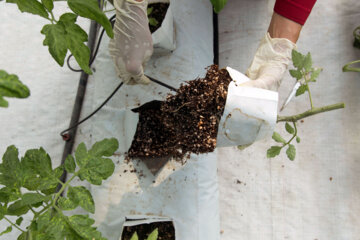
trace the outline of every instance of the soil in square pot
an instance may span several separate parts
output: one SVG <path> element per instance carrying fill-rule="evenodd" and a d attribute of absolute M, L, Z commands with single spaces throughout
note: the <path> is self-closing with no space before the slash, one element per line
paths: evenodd
<path fill-rule="evenodd" d="M 152 233 L 157 227 L 158 231 L 158 236 L 157 240 L 175 240 L 175 229 L 173 224 L 170 220 L 165 222 L 156 222 L 148 224 L 143 224 L 132 226 L 125 226 L 122 235 L 121 240 L 130 240 L 134 233 L 136 232 L 139 238 L 139 240 L 146 240 L 150 233 Z"/>
<path fill-rule="evenodd" d="M 205 78 L 200 78 L 187 82 L 181 85 L 174 95 L 169 94 L 165 101 L 154 101 L 144 105 L 134 110 L 140 114 L 136 132 L 130 148 L 128 152 L 128 157 L 133 158 L 140 158 L 143 160 L 162 157 L 173 157 L 179 160 L 191 153 L 197 154 L 211 152 L 215 150 L 218 126 L 225 107 L 228 85 L 232 80 L 226 69 L 219 69 L 217 65 L 213 65 L 209 67 Z"/>
<path fill-rule="evenodd" d="M 148 10 L 149 26 L 151 33 L 155 32 L 161 25 L 165 17 L 167 10 L 169 6 L 169 3 L 154 3 L 148 5 Z"/>

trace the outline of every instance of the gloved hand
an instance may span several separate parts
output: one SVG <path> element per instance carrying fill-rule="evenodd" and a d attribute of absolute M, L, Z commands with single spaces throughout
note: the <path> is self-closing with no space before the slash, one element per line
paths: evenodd
<path fill-rule="evenodd" d="M 114 0 L 114 6 L 116 10 L 116 21 L 114 27 L 114 38 L 110 40 L 109 50 L 115 64 L 117 73 L 124 83 L 129 84 L 147 84 L 151 81 L 144 75 L 144 66 L 151 56 L 153 51 L 152 38 L 148 25 L 147 8 L 148 3 L 147 0 L 143 0 L 140 2 L 133 0 Z"/>
<path fill-rule="evenodd" d="M 257 50 L 253 60 L 250 66 L 246 72 L 246 74 L 252 81 L 248 81 L 240 86 L 261 88 L 270 90 L 277 91 L 281 83 L 284 74 L 287 69 L 287 67 L 291 60 L 291 54 L 293 49 L 296 48 L 296 44 L 287 39 L 283 38 L 271 38 L 268 32 L 261 42 Z"/>

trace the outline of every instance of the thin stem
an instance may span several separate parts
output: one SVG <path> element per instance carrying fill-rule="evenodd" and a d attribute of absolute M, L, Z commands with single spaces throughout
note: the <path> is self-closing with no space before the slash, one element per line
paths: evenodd
<path fill-rule="evenodd" d="M 320 113 L 334 110 L 344 108 L 346 104 L 342 103 L 336 103 L 338 104 L 329 105 L 321 107 L 315 108 L 314 106 L 314 108 L 299 114 L 291 116 L 278 116 L 277 118 L 277 122 L 295 122 L 304 118 Z"/>
<path fill-rule="evenodd" d="M 360 68 L 356 68 L 352 67 L 349 66 L 357 63 L 360 63 L 360 60 L 355 60 L 357 61 L 353 61 L 348 63 L 343 67 L 342 71 L 345 72 L 360 72 Z"/>
<path fill-rule="evenodd" d="M 310 90 L 308 83 L 306 83 L 307 88 L 310 102 L 311 108 L 312 109 L 314 109 L 313 102 L 312 103 L 312 98 Z"/>
<path fill-rule="evenodd" d="M 15 224 L 9 220 L 5 215 L 4 218 L 7 222 L 8 222 L 13 226 L 22 232 L 25 233 L 25 231 L 20 228 Z"/>
<path fill-rule="evenodd" d="M 113 9 L 103 11 L 103 13 L 111 12 L 117 10 L 115 8 Z"/>
<path fill-rule="evenodd" d="M 54 15 L 52 11 L 50 11 L 51 19 L 51 21 L 57 23 L 57 20 L 56 20 Z"/>
<path fill-rule="evenodd" d="M 294 129 L 294 133 L 291 139 L 285 144 L 283 146 L 284 148 L 287 144 L 288 146 L 297 135 L 297 129 L 296 122 L 293 122 Z"/>
<path fill-rule="evenodd" d="M 76 173 L 67 181 L 65 182 L 67 183 L 64 183 L 58 193 L 56 193 L 56 194 L 53 201 L 52 205 L 54 208 L 56 204 L 58 199 L 59 198 L 61 194 L 73 179 L 77 176 L 78 172 Z"/>

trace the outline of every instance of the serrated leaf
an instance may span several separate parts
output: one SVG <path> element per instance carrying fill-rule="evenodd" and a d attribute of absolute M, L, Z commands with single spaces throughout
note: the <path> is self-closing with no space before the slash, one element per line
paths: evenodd
<path fill-rule="evenodd" d="M 112 160 L 107 158 L 92 158 L 82 170 L 81 168 L 81 172 L 78 177 L 82 180 L 86 180 L 92 184 L 97 185 L 101 185 L 103 179 L 104 180 L 105 180 L 113 174 L 115 166 Z"/>
<path fill-rule="evenodd" d="M 65 168 L 65 170 L 70 173 L 74 173 L 76 168 L 75 160 L 74 159 L 72 155 L 68 155 L 66 159 L 65 160 L 65 164 L 64 162 Z"/>
<path fill-rule="evenodd" d="M 307 85 L 301 85 L 297 90 L 295 96 L 299 96 L 303 94 L 307 91 Z"/>
<path fill-rule="evenodd" d="M 94 20 L 103 26 L 106 31 L 107 35 L 112 39 L 114 35 L 111 24 L 107 17 L 106 16 L 101 10 L 99 7 L 98 2 L 97 0 L 68 0 L 68 5 L 72 11 L 80 16 Z"/>
<path fill-rule="evenodd" d="M 48 47 L 49 52 L 59 65 L 62 66 L 64 65 L 64 60 L 66 56 L 67 52 L 67 47 L 65 35 L 66 35 L 65 28 L 62 24 L 58 23 L 56 24 L 48 24 L 43 27 L 41 31 L 41 33 L 45 35 L 45 38 L 43 42 L 43 45 Z"/>
<path fill-rule="evenodd" d="M 301 69 L 304 67 L 304 58 L 306 57 L 299 52 L 295 50 L 292 50 L 292 58 L 293 64 L 296 68 Z"/>
<path fill-rule="evenodd" d="M 312 68 L 312 63 L 313 65 L 311 54 L 309 53 L 305 56 L 304 61 L 304 68 L 306 73 L 310 72 Z"/>
<path fill-rule="evenodd" d="M 218 13 L 223 9 L 227 2 L 227 0 L 210 0 L 213 6 L 215 12 Z"/>
<path fill-rule="evenodd" d="M 0 233 L 0 237 L 1 236 L 12 231 L 12 226 L 8 226 L 5 230 Z"/>
<path fill-rule="evenodd" d="M 283 147 L 277 146 L 272 146 L 271 148 L 267 150 L 267 156 L 268 158 L 272 158 L 280 154 L 280 152 L 282 148 Z"/>
<path fill-rule="evenodd" d="M 71 226 L 74 231 L 82 237 L 86 239 L 102 239 L 101 234 L 99 231 L 97 231 L 95 227 L 91 227 L 91 226 L 95 221 L 87 216 L 88 215 L 74 215 L 69 218 L 70 227 Z"/>
<path fill-rule="evenodd" d="M 13 145 L 9 146 L 4 154 L 2 159 L 2 163 L 0 165 L 0 184 L 4 185 L 10 188 L 11 189 L 15 188 L 18 189 L 22 186 L 22 177 L 23 175 L 20 162 L 18 156 L 18 149 Z"/>
<path fill-rule="evenodd" d="M 23 217 L 19 217 L 16 221 L 16 223 L 19 227 L 20 226 L 23 220 Z"/>
<path fill-rule="evenodd" d="M 22 200 L 19 200 L 17 201 L 8 207 L 6 215 L 20 216 L 25 214 L 29 211 L 29 207 L 28 206 L 23 204 Z"/>
<path fill-rule="evenodd" d="M 75 209 L 78 205 L 79 204 L 75 203 L 74 202 L 67 198 L 60 197 L 58 201 L 58 206 L 63 210 L 67 211 Z"/>
<path fill-rule="evenodd" d="M 117 139 L 113 138 L 109 138 L 111 139 L 104 139 L 101 141 L 95 143 L 89 151 L 89 154 L 92 156 L 96 157 L 100 157 L 104 156 L 109 157 L 113 155 L 118 148 L 119 146 Z"/>
<path fill-rule="evenodd" d="M 311 82 L 315 82 L 318 77 L 320 74 L 322 70 L 321 68 L 316 68 L 318 69 L 315 69 L 312 71 L 310 80 Z"/>
<path fill-rule="evenodd" d="M 295 131 L 293 127 L 287 122 L 286 121 L 285 127 L 286 131 L 291 134 L 294 134 Z"/>
<path fill-rule="evenodd" d="M 287 155 L 290 160 L 294 160 L 296 155 L 296 150 L 294 145 L 290 144 L 289 145 L 289 146 L 286 152 Z"/>
<path fill-rule="evenodd" d="M 132 235 L 132 236 L 130 240 L 138 240 L 138 236 L 136 232 Z"/>
<path fill-rule="evenodd" d="M 19 79 L 17 75 L 12 74 L 8 74 L 5 70 L 0 70 L 0 107 L 8 107 L 8 102 L 2 97 L 21 98 L 26 98 L 30 96 L 30 91 L 27 86 L 22 83 Z"/>
<path fill-rule="evenodd" d="M 272 134 L 272 139 L 276 141 L 277 142 L 282 143 L 286 143 L 286 140 L 282 138 L 280 134 L 274 131 L 273 136 Z"/>
<path fill-rule="evenodd" d="M 298 80 L 302 78 L 302 74 L 300 70 L 290 69 L 292 70 L 289 70 L 291 76 L 297 79 Z"/>
<path fill-rule="evenodd" d="M 41 0 L 41 1 L 47 10 L 51 12 L 52 11 L 54 7 L 53 0 Z"/>
<path fill-rule="evenodd" d="M 89 161 L 88 152 L 87 154 L 87 149 L 84 143 L 80 143 L 75 151 L 76 162 L 79 167 L 81 168 L 85 167 L 88 161 Z"/>
<path fill-rule="evenodd" d="M 82 186 L 77 186 L 79 187 L 69 187 L 68 198 L 74 203 L 80 206 L 85 210 L 91 213 L 93 213 L 95 212 L 95 208 L 94 201 L 91 194 L 86 188 Z"/>
<path fill-rule="evenodd" d="M 28 205 L 30 205 L 45 201 L 46 199 L 46 197 L 40 194 L 36 193 L 26 193 L 22 195 L 22 200 L 23 204 Z"/>
<path fill-rule="evenodd" d="M 299 143 L 300 143 L 300 137 L 297 136 L 296 138 L 296 142 Z"/>
<path fill-rule="evenodd" d="M 17 0 L 16 2 L 20 11 L 29 13 L 41 16 L 45 18 L 48 18 L 48 13 L 44 7 L 41 3 L 35 0 Z"/>
<path fill-rule="evenodd" d="M 157 228 L 148 236 L 147 240 L 157 240 L 158 236 L 158 228 Z"/>

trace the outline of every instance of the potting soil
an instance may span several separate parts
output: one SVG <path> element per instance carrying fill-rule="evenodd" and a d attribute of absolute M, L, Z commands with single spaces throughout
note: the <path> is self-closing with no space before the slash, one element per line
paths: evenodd
<path fill-rule="evenodd" d="M 140 240 L 141 239 L 147 239 L 150 234 L 156 229 L 158 230 L 158 236 L 157 240 L 175 240 L 175 229 L 173 223 L 168 221 L 169 222 L 153 222 L 153 223 L 130 226 L 125 227 L 122 234 L 121 240 L 130 240 L 134 233 L 136 232 Z"/>
<path fill-rule="evenodd" d="M 155 32 L 161 25 L 162 22 L 165 17 L 169 4 L 167 3 L 154 3 L 148 5 L 148 9 L 151 8 L 152 10 L 148 16 L 149 20 L 150 19 L 152 18 L 156 20 L 158 24 L 154 26 L 149 23 L 149 26 L 151 33 Z"/>
<path fill-rule="evenodd" d="M 204 153 L 211 152 L 215 149 L 218 127 L 225 105 L 228 85 L 232 80 L 226 69 L 219 69 L 217 65 L 212 65 L 207 69 L 207 73 L 205 77 L 196 79 L 182 84 L 175 94 L 169 94 L 165 101 L 143 106 L 137 109 L 139 113 L 139 120 L 136 132 L 130 148 L 127 155 L 131 158 L 138 157 L 142 158 L 165 157 L 173 157 L 179 160 L 189 153 Z"/>

